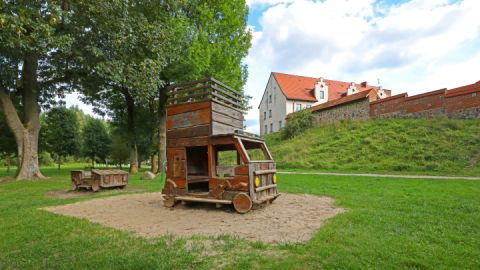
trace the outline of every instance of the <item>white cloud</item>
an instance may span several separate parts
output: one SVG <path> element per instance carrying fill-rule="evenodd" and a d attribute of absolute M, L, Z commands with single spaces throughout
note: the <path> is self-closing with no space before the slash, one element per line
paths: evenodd
<path fill-rule="evenodd" d="M 258 119 L 258 105 L 270 72 L 276 71 L 350 81 L 360 81 L 367 80 L 373 83 L 380 77 L 383 86 L 399 91 L 407 90 L 412 94 L 445 87 L 453 87 L 478 81 L 480 78 L 476 71 L 480 62 L 480 51 L 471 50 L 461 51 L 465 44 L 474 43 L 480 44 L 480 0 L 468 0 L 452 3 L 446 0 L 413 0 L 400 5 L 388 6 L 378 4 L 371 0 L 363 0 L 287 1 L 251 0 L 249 4 L 271 4 L 258 21 L 262 29 L 255 29 L 252 49 L 245 62 L 249 65 L 249 79 L 245 88 L 248 94 L 253 96 L 252 103 L 254 109 L 249 112 L 247 119 Z"/>

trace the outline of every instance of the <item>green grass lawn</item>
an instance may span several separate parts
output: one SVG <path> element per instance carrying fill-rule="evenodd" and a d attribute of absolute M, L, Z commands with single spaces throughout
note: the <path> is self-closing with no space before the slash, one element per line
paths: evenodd
<path fill-rule="evenodd" d="M 147 240 L 130 233 L 109 228 L 80 219 L 60 216 L 37 209 L 42 207 L 70 203 L 92 198 L 54 199 L 45 196 L 45 192 L 69 189 L 69 167 L 58 171 L 53 168 L 42 169 L 45 175 L 50 176 L 48 181 L 11 181 L 0 185 L 0 269 L 208 269 L 221 267 L 235 269 L 463 269 L 480 269 L 480 182 L 457 180 L 423 180 L 305 175 L 279 175 L 280 192 L 308 193 L 334 197 L 338 205 L 349 210 L 345 213 L 337 216 L 327 222 L 308 243 L 293 245 L 276 245 L 252 242 L 225 236 L 216 238 L 200 237 L 182 239 L 163 237 Z M 159 180 L 142 182 L 138 180 L 139 175 L 131 176 L 130 187 L 152 191 L 159 191 L 163 185 Z M 100 192 L 95 197 L 112 196 L 117 194 Z M 210 242 L 206 257 L 202 242 Z M 0 178 L 7 174 L 0 168 Z"/>
<path fill-rule="evenodd" d="M 288 170 L 366 173 L 417 174 L 480 176 L 480 121 L 455 119 L 435 118 L 437 119 L 377 119 L 365 121 L 345 122 L 310 128 L 303 133 L 292 139 L 282 140 L 279 132 L 266 136 L 266 140 L 279 169 Z"/>

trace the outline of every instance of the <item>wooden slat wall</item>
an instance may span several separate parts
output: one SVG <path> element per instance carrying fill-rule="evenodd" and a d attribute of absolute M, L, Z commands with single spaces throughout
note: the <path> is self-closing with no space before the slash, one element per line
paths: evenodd
<path fill-rule="evenodd" d="M 243 115 L 241 111 L 232 108 L 225 105 L 214 102 L 212 102 L 212 127 L 211 129 L 212 135 L 226 134 L 230 134 L 235 132 L 235 130 L 243 130 Z"/>

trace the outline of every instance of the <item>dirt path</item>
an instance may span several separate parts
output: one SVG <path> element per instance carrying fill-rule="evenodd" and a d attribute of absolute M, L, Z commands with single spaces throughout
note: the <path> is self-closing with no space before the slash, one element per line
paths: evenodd
<path fill-rule="evenodd" d="M 335 207 L 333 198 L 308 195 L 282 194 L 272 205 L 251 211 L 244 215 L 236 213 L 231 207 L 225 206 L 217 210 L 213 204 L 196 204 L 178 205 L 172 210 L 163 206 L 161 193 L 144 193 L 138 194 L 117 196 L 108 198 L 97 199 L 60 206 L 44 208 L 49 211 L 57 214 L 87 219 L 93 222 L 123 230 L 131 231 L 145 237 L 154 237 L 163 235 L 190 236 L 197 235 L 216 236 L 224 234 L 239 236 L 248 240 L 258 240 L 273 243 L 308 241 L 316 230 L 328 219 L 344 211 L 344 209 Z"/>
<path fill-rule="evenodd" d="M 444 176 L 422 175 L 405 175 L 383 174 L 378 174 L 356 173 L 340 173 L 318 172 L 291 172 L 283 171 L 281 172 L 276 172 L 279 174 L 290 174 L 313 175 L 322 175 L 345 176 L 353 176 L 376 177 L 396 178 L 417 179 L 426 179 L 449 180 L 460 179 L 463 180 L 480 180 L 480 177 L 455 176 Z"/>

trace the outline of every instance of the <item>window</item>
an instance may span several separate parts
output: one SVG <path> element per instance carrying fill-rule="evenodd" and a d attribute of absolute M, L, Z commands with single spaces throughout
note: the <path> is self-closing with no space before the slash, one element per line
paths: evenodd
<path fill-rule="evenodd" d="M 270 93 L 269 98 L 269 103 L 272 103 L 272 95 Z"/>
<path fill-rule="evenodd" d="M 280 119 L 279 124 L 279 129 L 283 128 L 282 127 L 282 121 Z"/>
<path fill-rule="evenodd" d="M 266 117 L 266 112 L 262 113 L 264 114 L 264 117 L 263 117 L 265 121 Z"/>
<path fill-rule="evenodd" d="M 325 98 L 324 95 L 324 91 L 320 91 L 320 99 L 324 99 Z"/>
<path fill-rule="evenodd" d="M 270 132 L 273 132 L 273 123 L 271 123 L 270 126 Z"/>
<path fill-rule="evenodd" d="M 311 105 L 306 105 L 305 109 L 306 108 L 311 108 Z"/>
<path fill-rule="evenodd" d="M 268 134 L 268 125 L 265 125 L 264 128 L 265 134 Z"/>
<path fill-rule="evenodd" d="M 297 112 L 295 111 L 300 111 L 302 109 L 302 105 L 300 104 L 295 104 L 295 105 L 294 111 Z"/>
<path fill-rule="evenodd" d="M 272 110 L 270 108 L 269 113 L 269 118 L 272 118 Z"/>

